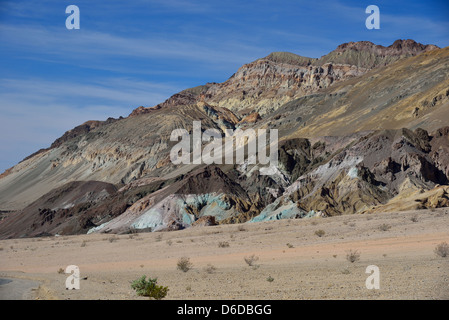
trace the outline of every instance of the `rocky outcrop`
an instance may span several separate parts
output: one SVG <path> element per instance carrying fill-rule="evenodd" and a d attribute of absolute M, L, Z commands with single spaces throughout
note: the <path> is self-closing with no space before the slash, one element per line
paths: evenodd
<path fill-rule="evenodd" d="M 241 124 L 253 124 L 262 119 L 259 114 L 260 113 L 255 112 L 246 116 L 240 121 L 238 122 Z"/>
<path fill-rule="evenodd" d="M 217 225 L 217 223 L 214 216 L 203 216 L 199 218 L 199 219 L 192 223 L 192 227 L 199 227 L 212 226 Z"/>
<path fill-rule="evenodd" d="M 335 83 L 359 76 L 372 69 L 390 64 L 404 58 L 418 55 L 439 48 L 434 45 L 424 45 L 411 40 L 396 40 L 393 44 L 387 47 L 376 45 L 369 41 L 349 42 L 338 46 L 335 50 L 320 58 L 312 58 L 304 57 L 288 52 L 274 52 L 265 57 L 244 65 L 224 83 L 211 83 L 182 91 L 174 95 L 154 108 L 170 107 L 193 104 L 200 102 L 204 102 L 226 108 L 237 114 L 244 116 L 255 111 L 261 115 L 272 112 L 287 102 L 328 87 Z M 153 109 L 140 107 L 131 112 L 131 116 L 148 113 Z"/>
<path fill-rule="evenodd" d="M 341 63 L 353 65 L 364 68 L 371 69 L 390 64 L 402 58 L 407 57 L 415 56 L 422 53 L 440 48 L 434 45 L 425 45 L 410 39 L 404 40 L 399 39 L 389 46 L 377 45 L 369 41 L 350 42 L 339 45 L 335 50 L 319 59 L 316 64 L 320 65 L 331 62 L 336 63 Z"/>
<path fill-rule="evenodd" d="M 319 212 L 323 215 L 328 216 L 352 213 L 362 213 L 368 211 L 373 207 L 384 205 L 397 196 L 402 197 L 407 194 L 432 189 L 442 184 L 448 185 L 448 176 L 445 172 L 446 166 L 441 170 L 439 164 L 433 160 L 435 148 L 440 149 L 443 145 L 448 146 L 449 140 L 441 141 L 432 146 L 431 141 L 439 138 L 441 133 L 447 130 L 441 129 L 430 135 L 425 130 L 419 129 L 413 131 L 406 129 L 368 133 L 355 143 L 350 143 L 342 150 L 331 156 L 326 163 L 319 165 L 316 169 L 308 170 L 287 188 L 282 197 L 286 199 L 281 202 L 291 201 L 295 202 L 299 210 L 304 213 Z M 442 206 L 446 201 L 446 193 L 434 194 L 435 198 L 422 200 L 423 207 Z M 292 163 L 305 162 L 300 157 Z"/>
<path fill-rule="evenodd" d="M 269 59 L 260 59 L 243 66 L 230 78 L 223 83 L 206 86 L 198 97 L 207 103 L 224 107 L 238 114 L 245 114 L 250 110 L 257 112 L 261 115 L 271 112 L 292 99 L 309 94 L 343 80 L 363 74 L 367 69 L 349 65 L 338 65 L 330 63 L 320 66 L 309 65 L 305 66 L 273 61 Z"/>

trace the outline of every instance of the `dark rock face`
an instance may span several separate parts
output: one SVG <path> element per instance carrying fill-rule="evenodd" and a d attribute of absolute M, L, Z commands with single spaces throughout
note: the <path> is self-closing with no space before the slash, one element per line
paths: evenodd
<path fill-rule="evenodd" d="M 368 210 L 370 206 L 385 204 L 395 196 L 403 193 L 405 184 L 408 190 L 428 190 L 440 185 L 448 185 L 447 162 L 443 165 L 433 160 L 435 156 L 435 146 L 430 143 L 446 130 L 439 130 L 435 133 L 430 135 L 420 128 L 414 131 L 404 129 L 375 132 L 363 137 L 356 143 L 333 156 L 326 165 L 324 170 L 312 170 L 298 178 L 300 185 L 290 196 L 302 210 L 307 212 L 312 210 L 321 211 L 326 215 L 332 215 L 350 213 L 358 213 Z M 440 149 L 444 145 L 448 146 L 449 140 L 445 140 L 444 144 L 440 142 L 436 148 Z"/>
<path fill-rule="evenodd" d="M 108 199 L 110 195 L 116 193 L 117 189 L 112 185 L 104 182 L 90 181 L 82 182 L 77 181 L 69 183 L 46 194 L 22 210 L 14 212 L 6 219 L 0 222 L 0 238 L 21 237 L 27 237 L 53 233 L 54 234 L 67 228 L 67 234 L 73 234 L 86 230 L 94 225 L 89 223 L 83 215 L 88 209 L 97 203 Z"/>

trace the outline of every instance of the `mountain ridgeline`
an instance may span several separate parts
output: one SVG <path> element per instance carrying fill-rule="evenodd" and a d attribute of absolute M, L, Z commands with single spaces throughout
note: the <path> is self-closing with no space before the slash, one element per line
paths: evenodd
<path fill-rule="evenodd" d="M 243 66 L 224 83 L 209 83 L 182 91 L 153 107 L 138 107 L 127 117 L 102 121 L 89 121 L 67 132 L 46 149 L 39 150 L 0 175 L 0 238 L 28 237 L 59 234 L 75 234 L 99 232 L 120 233 L 176 230 L 198 225 L 253 222 L 281 219 L 324 217 L 346 214 L 362 214 L 449 206 L 449 49 L 420 44 L 412 40 L 398 40 L 386 47 L 366 41 L 344 43 L 322 58 L 309 58 L 286 52 L 276 52 Z M 279 138 L 278 149 L 278 164 L 269 175 L 260 175 L 262 165 L 246 162 L 242 164 L 173 164 L 170 160 L 170 150 L 176 142 L 169 140 L 173 129 L 183 129 L 192 132 L 193 121 L 201 121 L 202 128 L 216 129 L 224 135 L 225 129 L 277 129 Z"/>

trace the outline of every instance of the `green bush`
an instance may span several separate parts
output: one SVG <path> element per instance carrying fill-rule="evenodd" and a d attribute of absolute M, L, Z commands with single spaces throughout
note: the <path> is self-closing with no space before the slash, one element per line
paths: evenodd
<path fill-rule="evenodd" d="M 145 296 L 159 300 L 163 299 L 167 295 L 169 288 L 157 285 L 157 278 L 152 279 L 148 277 L 148 282 L 145 275 L 138 279 L 134 280 L 131 284 L 131 288 L 136 290 L 137 295 L 141 296 Z"/>

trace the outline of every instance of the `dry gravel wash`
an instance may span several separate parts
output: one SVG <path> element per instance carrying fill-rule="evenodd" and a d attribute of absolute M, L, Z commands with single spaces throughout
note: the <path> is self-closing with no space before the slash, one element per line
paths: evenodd
<path fill-rule="evenodd" d="M 276 221 L 239 225 L 223 225 L 212 227 L 200 227 L 167 233 L 149 233 L 134 235 L 114 235 L 104 234 L 4 240 L 0 242 L 0 278 L 11 277 L 38 281 L 42 284 L 34 293 L 36 299 L 148 299 L 136 296 L 129 283 L 142 275 L 158 277 L 158 283 L 170 288 L 167 299 L 410 299 L 449 299 L 449 257 L 443 258 L 436 255 L 433 249 L 441 242 L 449 242 L 449 208 L 409 212 Z M 66 274 L 58 273 L 59 269 L 73 264 L 79 266 L 81 274 L 80 290 L 65 290 Z M 368 276 L 365 272 L 367 265 L 377 265 L 380 269 L 380 290 L 366 290 L 365 281 Z M 185 273 L 176 269 L 177 260 L 183 256 L 189 257 L 194 267 Z M 361 253 L 360 260 L 353 263 L 346 261 L 347 250 L 357 250 Z M 244 258 L 253 254 L 259 258 L 253 267 L 247 265 Z M 391 228 L 385 232 L 379 228 L 383 224 L 388 224 Z M 326 232 L 321 238 L 315 232 L 320 229 Z M 209 265 L 213 265 L 216 270 L 206 270 Z M 219 246 L 220 242 L 227 242 L 229 246 Z"/>

